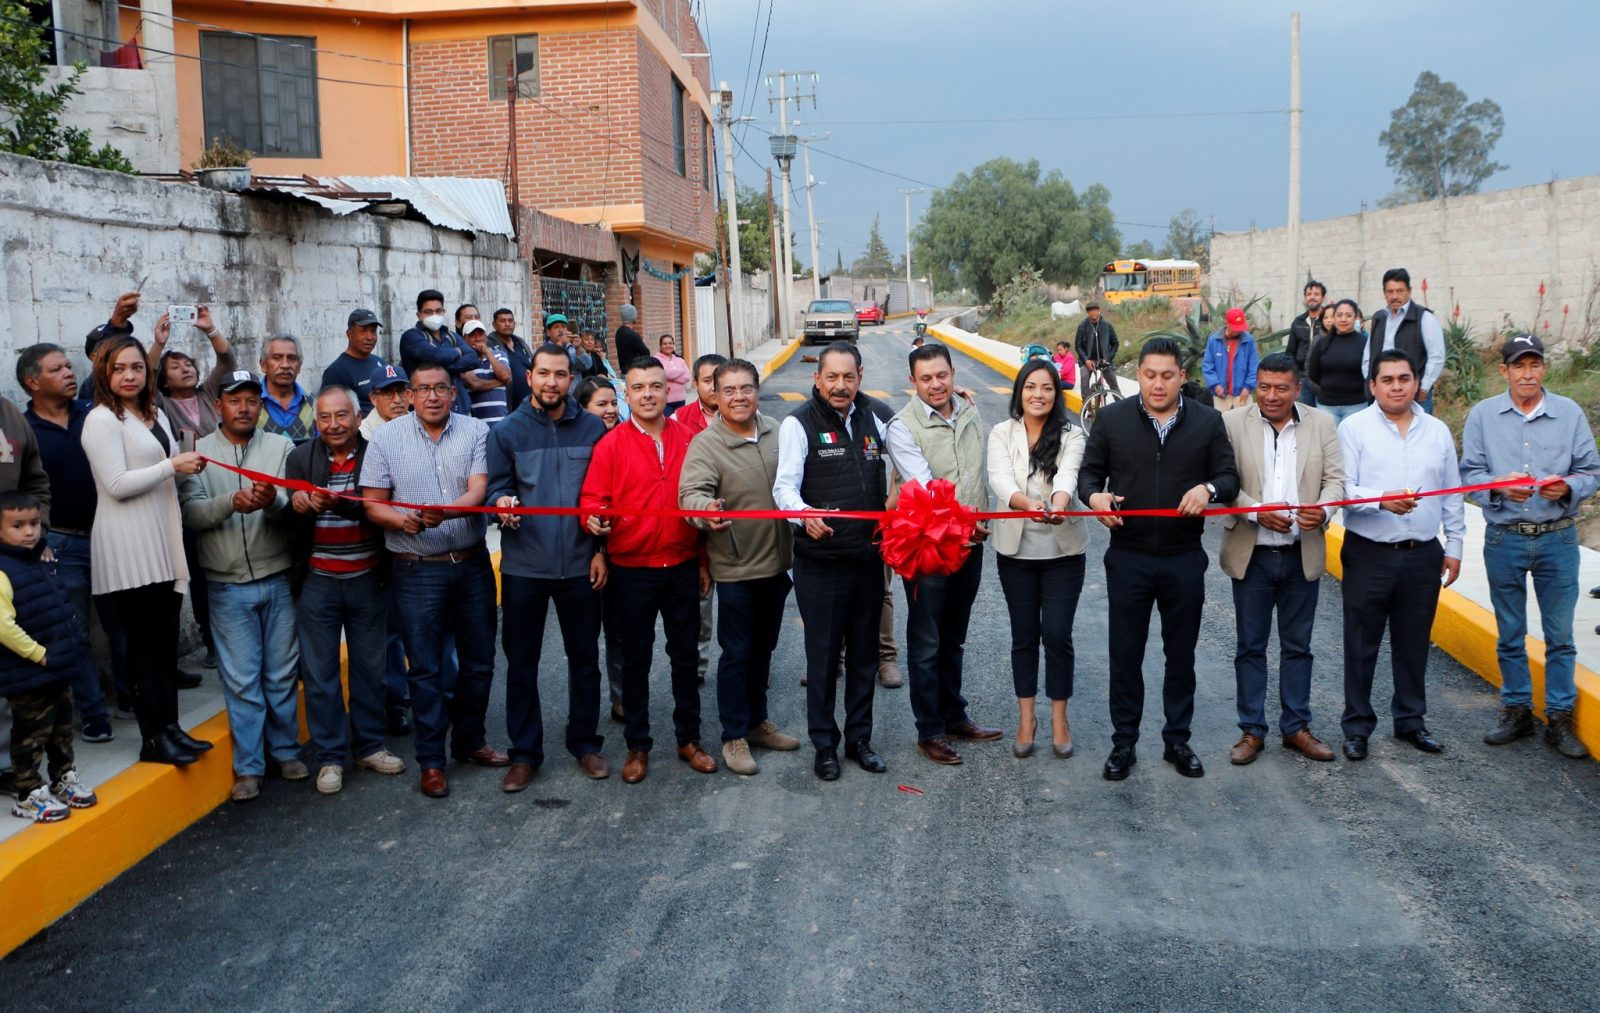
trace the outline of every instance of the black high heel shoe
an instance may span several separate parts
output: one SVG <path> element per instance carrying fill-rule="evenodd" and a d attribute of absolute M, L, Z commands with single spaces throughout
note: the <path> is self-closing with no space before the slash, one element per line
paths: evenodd
<path fill-rule="evenodd" d="M 166 727 L 165 731 L 174 744 L 186 751 L 198 754 L 212 749 L 212 743 L 192 737 L 180 727 L 176 722 Z"/>
<path fill-rule="evenodd" d="M 156 737 L 143 739 L 139 756 L 140 761 L 178 766 L 185 766 L 195 763 L 198 758 L 194 753 L 180 747 L 164 734 Z"/>

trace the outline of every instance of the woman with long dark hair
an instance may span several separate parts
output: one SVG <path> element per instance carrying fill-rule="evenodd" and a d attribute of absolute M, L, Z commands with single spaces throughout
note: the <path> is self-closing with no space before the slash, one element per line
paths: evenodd
<path fill-rule="evenodd" d="M 993 428 L 988 439 L 988 481 L 1001 509 L 1042 512 L 1038 519 L 995 521 L 991 544 L 995 545 L 997 566 L 1010 617 L 1013 679 L 1019 705 L 1019 725 L 1012 752 L 1021 759 L 1033 752 L 1040 644 L 1044 646 L 1046 692 L 1051 701 L 1052 746 L 1056 757 L 1071 757 L 1073 746 L 1067 711 L 1074 676 L 1073 620 L 1084 580 L 1087 533 L 1081 519 L 1048 515 L 1071 509 L 1086 441 L 1083 431 L 1071 423 L 1059 392 L 1059 376 L 1050 361 L 1036 358 L 1022 365 L 1014 382 L 1009 418 Z"/>
<path fill-rule="evenodd" d="M 212 745 L 190 737 L 179 725 L 175 678 L 181 601 L 190 577 L 183 550 L 182 526 L 175 477 L 201 472 L 205 462 L 196 452 L 181 452 L 178 440 L 156 401 L 156 387 L 143 345 L 132 336 L 106 340 L 93 363 L 93 395 L 96 406 L 85 419 L 81 439 L 99 495 L 91 541 L 92 592 L 110 604 L 125 634 L 129 683 L 142 740 L 140 760 L 185 766 Z"/>
<path fill-rule="evenodd" d="M 1316 392 L 1316 406 L 1334 415 L 1339 423 L 1352 414 L 1363 409 L 1368 402 L 1367 382 L 1362 370 L 1369 336 L 1360 327 L 1361 314 L 1358 306 L 1352 299 L 1341 299 L 1333 306 L 1333 327 L 1313 345 L 1308 356 L 1307 377 Z"/>

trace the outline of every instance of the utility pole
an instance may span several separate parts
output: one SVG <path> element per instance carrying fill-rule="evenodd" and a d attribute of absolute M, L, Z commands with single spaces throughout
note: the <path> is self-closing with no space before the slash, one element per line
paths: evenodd
<path fill-rule="evenodd" d="M 726 200 L 728 267 L 730 350 L 732 357 L 742 357 L 746 350 L 742 313 L 742 265 L 740 244 L 734 152 L 731 133 L 733 94 L 723 80 L 716 97 L 722 133 Z"/>
<path fill-rule="evenodd" d="M 1287 227 L 1288 249 L 1288 297 L 1285 303 L 1288 314 L 1294 315 L 1301 293 L 1300 240 L 1301 140 L 1301 113 L 1300 17 L 1298 13 L 1291 13 L 1291 24 L 1289 135 L 1289 163 Z"/>
<path fill-rule="evenodd" d="M 910 211 L 911 195 L 926 193 L 925 188 L 900 189 L 905 201 L 905 238 L 906 291 L 907 306 L 904 308 L 908 311 L 915 309 L 912 284 L 911 216 Z"/>
<path fill-rule="evenodd" d="M 795 102 L 797 110 L 808 98 L 815 109 L 816 101 L 816 74 L 812 72 L 788 72 L 779 70 L 767 78 L 769 89 L 775 77 L 779 93 L 775 98 L 769 95 L 769 109 L 776 103 L 780 118 L 780 132 L 769 139 L 771 152 L 780 167 L 782 207 L 782 237 L 780 257 L 783 268 L 782 288 L 787 316 L 793 315 L 789 301 L 792 297 L 790 290 L 793 273 L 793 238 L 790 207 L 791 169 L 797 145 L 797 138 L 789 132 L 788 109 L 790 100 Z M 808 93 L 800 91 L 801 80 L 810 77 L 812 90 Z M 788 87 L 791 77 L 796 83 L 795 93 L 790 95 Z M 786 320 L 785 329 L 792 325 L 792 321 Z"/>
<path fill-rule="evenodd" d="M 509 156 L 508 160 L 509 186 L 511 201 L 511 217 L 514 241 L 520 240 L 518 225 L 520 204 L 516 104 L 518 85 L 515 68 L 515 58 L 507 60 L 507 95 Z"/>
<path fill-rule="evenodd" d="M 800 139 L 805 180 L 806 200 L 810 239 L 810 255 L 813 272 L 812 281 L 812 299 L 821 299 L 817 221 L 815 217 L 812 191 L 816 185 L 810 170 L 809 153 L 809 146 L 812 141 L 828 139 L 828 135 L 809 135 Z"/>
<path fill-rule="evenodd" d="M 777 236 L 774 218 L 774 199 L 772 179 L 772 173 L 769 168 L 766 172 L 766 187 L 769 223 L 769 261 L 773 292 L 776 302 L 777 325 L 774 336 L 783 343 L 789 340 L 788 302 L 787 285 L 778 285 L 778 276 L 782 267 L 782 256 L 777 247 Z"/>

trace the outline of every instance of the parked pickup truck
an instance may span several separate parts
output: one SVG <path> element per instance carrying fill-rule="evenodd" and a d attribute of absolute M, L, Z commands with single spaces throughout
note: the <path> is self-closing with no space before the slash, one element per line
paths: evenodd
<path fill-rule="evenodd" d="M 859 322 L 853 305 L 849 300 L 835 299 L 812 300 L 805 313 L 803 328 L 803 339 L 806 344 L 817 343 L 827 343 L 839 340 L 857 341 L 859 334 Z"/>

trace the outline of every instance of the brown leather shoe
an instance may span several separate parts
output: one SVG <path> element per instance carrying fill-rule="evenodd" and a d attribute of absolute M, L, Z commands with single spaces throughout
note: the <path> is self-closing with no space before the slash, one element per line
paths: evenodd
<path fill-rule="evenodd" d="M 1284 747 L 1296 751 L 1313 760 L 1322 761 L 1331 761 L 1335 759 L 1335 753 L 1333 749 L 1318 739 L 1305 727 L 1290 736 L 1283 737 L 1282 742 Z"/>
<path fill-rule="evenodd" d="M 503 778 L 501 786 L 503 791 L 509 793 L 519 792 L 528 787 L 538 769 L 529 763 L 517 762 L 511 764 Z"/>
<path fill-rule="evenodd" d="M 1229 755 L 1230 762 L 1235 765 L 1247 765 L 1255 760 L 1264 747 L 1264 741 L 1261 737 L 1245 732 L 1232 748 Z"/>
<path fill-rule="evenodd" d="M 929 759 L 936 763 L 944 765 L 958 765 L 964 762 L 962 757 L 951 745 L 948 739 L 943 737 L 919 740 L 918 747 Z"/>
<path fill-rule="evenodd" d="M 580 755 L 576 759 L 577 764 L 586 776 L 592 779 L 607 779 L 610 774 L 609 764 L 605 757 L 599 752 L 591 752 Z"/>
<path fill-rule="evenodd" d="M 431 798 L 442 798 L 448 796 L 449 792 L 448 783 L 443 771 L 437 768 L 426 768 L 421 771 L 421 790 L 424 795 Z"/>
<path fill-rule="evenodd" d="M 507 754 L 496 750 L 490 745 L 486 743 L 460 757 L 462 761 L 476 764 L 480 766 L 493 768 L 510 766 L 511 760 Z"/>
<path fill-rule="evenodd" d="M 646 777 L 648 762 L 648 753 L 639 751 L 629 751 L 622 769 L 622 780 L 628 784 L 635 784 L 640 782 Z"/>
<path fill-rule="evenodd" d="M 678 756 L 696 772 L 708 774 L 718 771 L 718 764 L 712 756 L 703 750 L 697 742 L 692 742 L 678 747 Z"/>
<path fill-rule="evenodd" d="M 983 728 L 970 720 L 961 724 L 953 726 L 947 728 L 947 736 L 951 738 L 979 741 L 986 741 L 997 740 L 1003 737 L 1003 732 L 998 729 Z"/>

